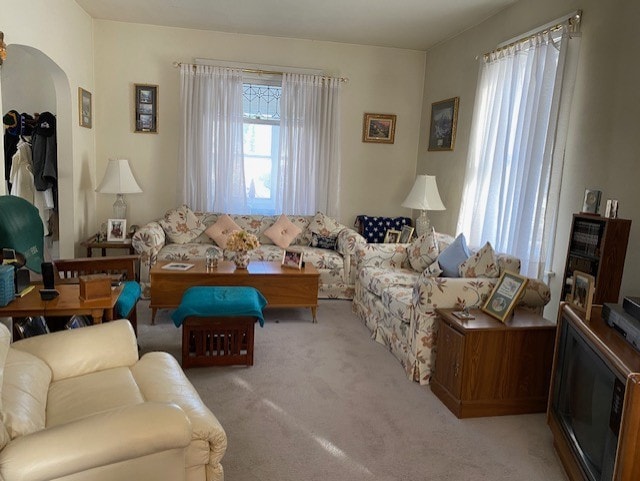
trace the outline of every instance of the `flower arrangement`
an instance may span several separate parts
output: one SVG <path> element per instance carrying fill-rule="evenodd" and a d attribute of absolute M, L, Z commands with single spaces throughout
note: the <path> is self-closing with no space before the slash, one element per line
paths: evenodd
<path fill-rule="evenodd" d="M 261 247 L 257 237 L 253 234 L 247 232 L 243 230 L 234 230 L 229 236 L 226 244 L 226 248 L 233 251 L 242 252 L 246 252 Z"/>

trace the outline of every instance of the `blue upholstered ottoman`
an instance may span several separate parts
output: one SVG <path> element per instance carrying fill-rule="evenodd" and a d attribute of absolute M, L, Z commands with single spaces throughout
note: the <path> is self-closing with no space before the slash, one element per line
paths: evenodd
<path fill-rule="evenodd" d="M 174 325 L 183 327 L 182 342 L 182 368 L 202 366 L 244 364 L 248 366 L 253 365 L 254 340 L 254 327 L 257 320 L 263 327 L 264 321 L 262 311 L 268 302 L 259 291 L 251 287 L 198 286 L 187 289 L 183 295 L 180 305 L 172 315 Z"/>

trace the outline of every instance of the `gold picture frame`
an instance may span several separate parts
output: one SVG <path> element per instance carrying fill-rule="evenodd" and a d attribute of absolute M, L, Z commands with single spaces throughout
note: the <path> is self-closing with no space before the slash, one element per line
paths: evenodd
<path fill-rule="evenodd" d="M 407 243 L 411 242 L 412 236 L 413 238 L 414 229 L 412 226 L 404 225 L 402 228 L 401 233 L 398 240 L 399 243 Z"/>
<path fill-rule="evenodd" d="M 503 323 L 507 320 L 515 307 L 517 302 L 525 288 L 528 281 L 526 277 L 510 272 L 504 271 L 493 290 L 482 307 L 481 310 Z"/>
<path fill-rule="evenodd" d="M 92 127 L 92 93 L 80 87 L 78 89 L 78 98 L 79 120 L 79 126 L 91 129 Z"/>
<path fill-rule="evenodd" d="M 158 85 L 144 84 L 134 84 L 135 93 L 134 97 L 135 105 L 134 111 L 135 119 L 135 133 L 158 133 Z"/>
<path fill-rule="evenodd" d="M 393 144 L 395 139 L 395 129 L 397 116 L 394 114 L 384 114 L 364 113 L 363 126 L 362 141 L 365 142 Z"/>
<path fill-rule="evenodd" d="M 568 302 L 575 310 L 583 314 L 586 320 L 590 320 L 595 287 L 595 277 L 582 271 L 575 270 L 573 272 L 571 293 Z"/>
<path fill-rule="evenodd" d="M 441 101 L 432 103 L 428 151 L 453 151 L 454 149 L 457 126 L 457 122 L 459 102 L 459 97 L 454 97 Z"/>
<path fill-rule="evenodd" d="M 388 229 L 386 232 L 383 243 L 398 243 L 401 235 L 401 231 L 396 230 L 392 229 Z"/>

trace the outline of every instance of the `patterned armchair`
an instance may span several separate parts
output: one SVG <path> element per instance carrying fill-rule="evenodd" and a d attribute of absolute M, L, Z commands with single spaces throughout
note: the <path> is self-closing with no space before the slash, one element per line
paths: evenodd
<path fill-rule="evenodd" d="M 372 338 L 386 346 L 401 363 L 410 379 L 428 385 L 432 373 L 437 337 L 436 308 L 481 307 L 499 279 L 486 277 L 462 278 L 433 277 L 427 270 L 420 272 L 413 269 L 409 260 L 408 249 L 411 244 L 368 244 L 359 247 L 357 254 L 358 270 L 352 309 L 365 323 L 372 333 Z M 525 292 L 519 303 L 520 307 L 540 312 L 550 300 L 549 287 L 537 279 L 529 279 Z M 507 254 L 497 254 L 497 266 L 500 271 L 520 272 L 520 260 Z M 435 233 L 441 251 L 454 240 L 450 236 Z"/>

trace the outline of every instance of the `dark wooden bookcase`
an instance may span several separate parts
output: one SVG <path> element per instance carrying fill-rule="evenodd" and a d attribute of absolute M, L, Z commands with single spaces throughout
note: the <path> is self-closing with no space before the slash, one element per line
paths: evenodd
<path fill-rule="evenodd" d="M 573 272 L 579 270 L 595 277 L 595 290 L 593 304 L 602 304 L 606 302 L 617 303 L 619 296 L 631 223 L 629 219 L 612 219 L 590 214 L 574 214 L 570 233 L 568 251 L 563 280 L 562 300 L 567 300 L 567 295 L 571 293 Z"/>

